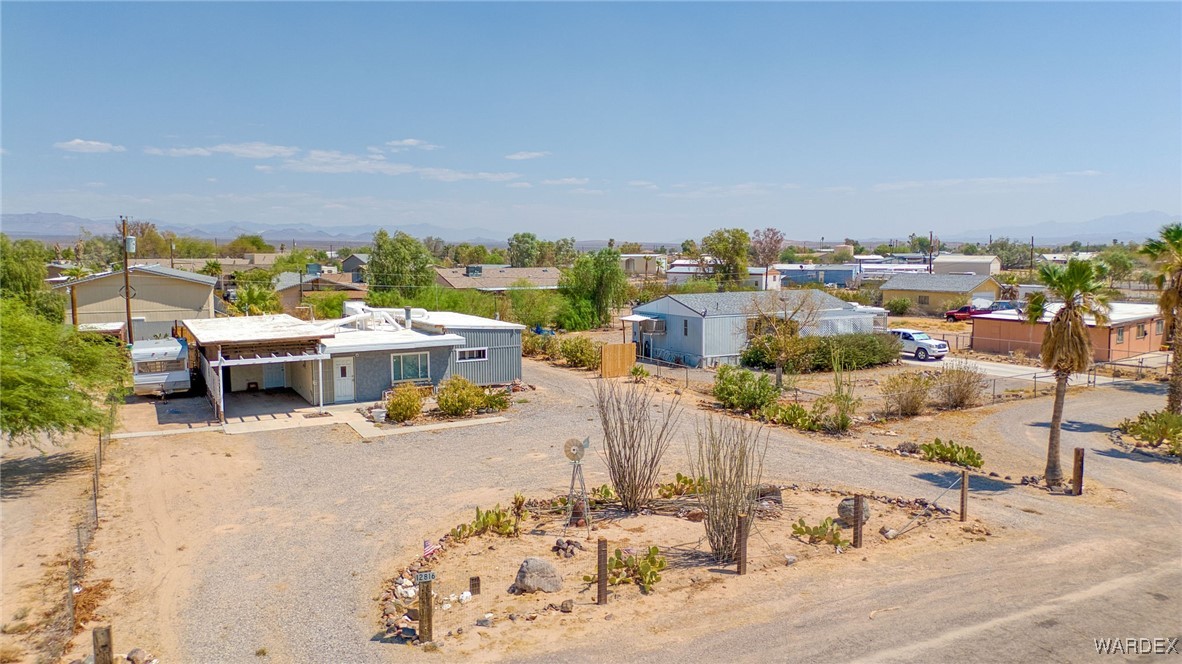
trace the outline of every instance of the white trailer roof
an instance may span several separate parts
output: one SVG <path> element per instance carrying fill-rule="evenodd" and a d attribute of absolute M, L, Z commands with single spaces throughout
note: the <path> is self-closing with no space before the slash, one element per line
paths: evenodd
<path fill-rule="evenodd" d="M 192 319 L 182 321 L 200 345 L 219 344 L 237 344 L 255 342 L 321 339 L 333 336 L 332 332 L 324 331 L 319 327 L 286 314 L 206 319 Z"/>

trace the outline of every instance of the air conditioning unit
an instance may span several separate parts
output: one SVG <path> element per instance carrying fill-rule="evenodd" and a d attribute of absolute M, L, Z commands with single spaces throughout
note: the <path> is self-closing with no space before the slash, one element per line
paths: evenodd
<path fill-rule="evenodd" d="M 641 331 L 647 334 L 666 334 L 666 321 L 662 319 L 651 319 L 649 320 L 641 321 L 640 325 Z"/>

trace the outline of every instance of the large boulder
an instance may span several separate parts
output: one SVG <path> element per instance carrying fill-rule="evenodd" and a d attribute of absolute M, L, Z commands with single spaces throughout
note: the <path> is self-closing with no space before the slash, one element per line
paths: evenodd
<path fill-rule="evenodd" d="M 853 497 L 843 498 L 839 504 L 838 509 L 840 520 L 846 525 L 851 527 L 855 524 L 854 505 L 855 501 Z M 870 508 L 868 499 L 863 501 L 862 524 L 866 523 L 870 517 Z"/>
<path fill-rule="evenodd" d="M 524 560 L 519 569 L 514 583 L 509 590 L 517 594 L 538 592 L 539 591 L 549 593 L 558 592 L 563 588 L 562 579 L 557 569 L 549 562 L 541 558 L 531 557 Z"/>

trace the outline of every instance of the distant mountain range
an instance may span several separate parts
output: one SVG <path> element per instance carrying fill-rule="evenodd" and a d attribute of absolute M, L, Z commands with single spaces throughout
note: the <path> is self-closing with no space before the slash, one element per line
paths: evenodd
<path fill-rule="evenodd" d="M 1024 226 L 1000 226 L 996 228 L 962 232 L 935 228 L 941 240 L 953 242 L 984 242 L 990 238 L 1007 237 L 1015 241 L 1033 237 L 1040 246 L 1064 244 L 1077 240 L 1086 243 L 1107 243 L 1114 239 L 1140 241 L 1155 235 L 1163 225 L 1182 222 L 1182 217 L 1159 211 L 1145 211 L 1106 216 L 1080 222 L 1060 222 L 1050 221 Z M 245 233 L 259 233 L 271 244 L 298 242 L 319 246 L 368 244 L 376 227 L 367 224 L 335 227 L 330 230 L 307 224 L 271 225 L 237 221 L 213 222 L 199 226 L 173 224 L 162 220 L 149 219 L 162 231 L 169 230 L 181 235 L 226 241 Z M 0 214 L 0 230 L 11 236 L 53 240 L 72 240 L 84 229 L 96 234 L 110 234 L 116 227 L 117 219 L 91 219 L 54 213 Z M 387 227 L 390 232 L 402 231 L 418 238 L 433 236 L 448 242 L 466 242 L 505 247 L 508 234 L 482 227 L 450 228 L 426 224 Z M 606 240 L 580 238 L 578 246 L 585 249 L 606 246 Z M 864 244 L 880 241 L 887 238 L 862 239 Z M 678 246 L 678 241 L 665 241 L 665 246 Z M 645 241 L 644 246 L 656 247 L 658 243 Z"/>
<path fill-rule="evenodd" d="M 307 224 L 271 225 L 237 221 L 213 222 L 199 226 L 175 224 L 155 219 L 138 219 L 153 222 L 160 231 L 173 231 L 176 235 L 228 241 L 242 234 L 261 234 L 268 242 L 275 244 L 296 241 L 319 245 L 369 244 L 376 229 L 372 224 L 335 227 L 330 230 Z M 98 235 L 113 233 L 118 223 L 118 219 L 91 219 L 54 213 L 0 214 L 0 229 L 10 236 L 46 239 L 74 238 L 84 229 Z M 386 227 L 389 232 L 402 231 L 419 239 L 429 236 L 439 237 L 447 242 L 467 242 L 491 245 L 505 245 L 507 239 L 503 233 L 480 227 L 449 228 L 425 224 Z"/>

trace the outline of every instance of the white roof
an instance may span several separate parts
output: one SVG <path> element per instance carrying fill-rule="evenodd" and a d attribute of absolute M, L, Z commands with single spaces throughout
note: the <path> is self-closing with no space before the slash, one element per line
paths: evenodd
<path fill-rule="evenodd" d="M 286 314 L 206 319 L 193 319 L 181 321 L 192 334 L 199 344 L 228 344 L 270 341 L 319 339 L 332 336 L 333 332 L 326 332 L 316 326 Z"/>
<path fill-rule="evenodd" d="M 104 332 L 118 332 L 123 330 L 126 324 L 123 322 L 107 322 L 105 323 L 83 323 L 78 325 L 79 331 Z"/>
<path fill-rule="evenodd" d="M 624 316 L 619 319 L 623 322 L 639 322 L 652 319 L 651 317 L 639 314 L 629 314 L 631 315 Z"/>
<path fill-rule="evenodd" d="M 463 337 L 453 334 L 425 334 L 410 330 L 361 330 L 346 328 L 339 328 L 335 337 L 325 338 L 322 343 L 329 354 L 357 352 L 412 349 L 453 346 L 463 346 L 466 342 Z"/>
<path fill-rule="evenodd" d="M 976 255 L 954 254 L 939 254 L 932 261 L 941 263 L 950 262 L 981 263 L 991 263 L 996 260 L 1000 260 L 994 255 Z"/>
<path fill-rule="evenodd" d="M 476 329 L 519 329 L 524 330 L 525 326 L 517 323 L 452 312 L 428 312 L 424 317 L 412 317 L 412 323 L 445 328 Z M 402 310 L 392 310 L 396 317 L 402 317 Z"/>
<path fill-rule="evenodd" d="M 1160 311 L 1156 304 L 1150 304 L 1119 302 L 1110 303 L 1108 316 L 1109 326 L 1149 319 L 1160 316 Z M 974 316 L 973 319 L 984 319 L 1017 321 L 1026 322 L 1024 313 L 1014 310 L 1005 310 Z M 1049 303 L 1043 316 L 1039 322 L 1048 323 L 1061 307 L 1063 303 Z M 1095 321 L 1088 315 L 1085 320 L 1089 326 L 1094 326 Z"/>
<path fill-rule="evenodd" d="M 180 359 L 187 351 L 187 344 L 174 338 L 162 339 L 134 341 L 131 351 L 131 359 L 136 362 L 151 361 L 164 361 Z"/>

